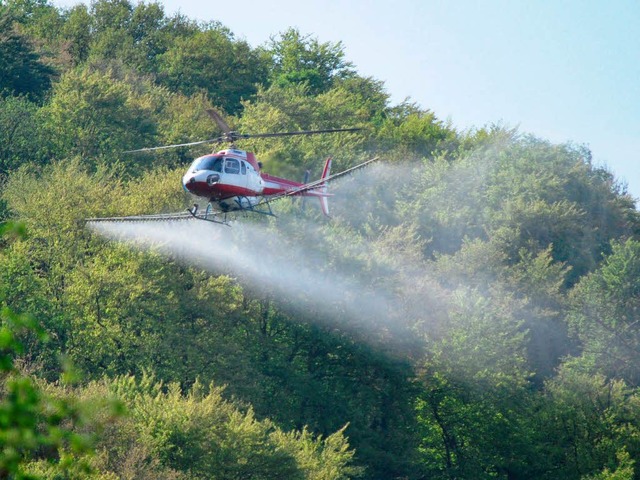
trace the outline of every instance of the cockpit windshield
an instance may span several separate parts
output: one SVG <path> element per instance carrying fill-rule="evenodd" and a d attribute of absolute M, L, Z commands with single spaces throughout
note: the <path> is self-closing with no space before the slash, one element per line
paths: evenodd
<path fill-rule="evenodd" d="M 222 172 L 223 162 L 223 157 L 219 156 L 208 155 L 203 157 L 196 162 L 193 167 L 194 172 L 202 170 L 206 170 L 218 172 Z"/>

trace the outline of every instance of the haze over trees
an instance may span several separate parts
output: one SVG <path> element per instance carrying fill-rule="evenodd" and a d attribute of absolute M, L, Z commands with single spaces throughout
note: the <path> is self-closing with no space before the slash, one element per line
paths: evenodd
<path fill-rule="evenodd" d="M 557 144 L 496 124 L 463 132 L 428 109 L 411 103 L 392 104 L 381 81 L 360 75 L 339 44 L 325 43 L 292 28 L 255 49 L 218 22 L 200 23 L 180 15 L 168 16 L 159 3 L 100 0 L 62 10 L 43 0 L 0 0 L 0 425 L 0 478 L 94 478 L 525 479 L 640 479 L 640 215 L 625 188 L 580 145 Z M 322 217 L 315 205 L 280 202 L 278 220 L 244 218 L 231 229 L 198 225 L 201 246 L 213 260 L 190 261 L 188 256 L 111 240 L 84 225 L 87 217 L 178 211 L 190 205 L 179 184 L 185 165 L 210 147 L 128 155 L 124 150 L 213 138 L 219 134 L 205 112 L 216 107 L 235 130 L 254 133 L 323 128 L 360 127 L 361 131 L 347 134 L 241 141 L 237 146 L 256 152 L 268 172 L 300 180 L 307 169 L 318 172 L 326 155 L 334 155 L 336 172 L 379 154 L 384 161 L 335 186 L 331 221 Z M 231 259 L 234 254 L 286 266 L 259 272 Z"/>

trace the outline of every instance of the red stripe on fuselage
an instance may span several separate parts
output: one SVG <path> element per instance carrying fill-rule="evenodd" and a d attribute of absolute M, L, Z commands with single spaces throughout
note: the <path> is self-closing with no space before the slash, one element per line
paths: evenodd
<path fill-rule="evenodd" d="M 210 186 L 205 182 L 192 182 L 186 184 L 185 187 L 192 193 L 199 196 L 211 199 L 220 200 L 236 196 L 256 196 L 260 195 L 259 193 L 247 188 L 225 184 L 215 184 Z"/>
<path fill-rule="evenodd" d="M 245 196 L 249 197 L 258 196 L 268 196 L 279 195 L 288 191 L 304 186 L 304 184 L 290 180 L 266 174 L 261 174 L 264 184 L 262 193 L 248 188 L 221 183 L 218 183 L 210 186 L 205 182 L 200 181 L 188 182 L 185 185 L 188 191 L 198 196 L 217 200 L 221 200 L 236 196 Z M 295 195 L 310 196 L 329 196 L 328 194 L 315 190 L 308 190 Z"/>

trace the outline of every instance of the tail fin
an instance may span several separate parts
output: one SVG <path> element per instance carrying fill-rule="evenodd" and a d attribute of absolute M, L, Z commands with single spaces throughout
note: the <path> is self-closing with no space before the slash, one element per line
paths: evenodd
<path fill-rule="evenodd" d="M 330 176 L 330 173 L 332 161 L 332 157 L 327 157 L 324 168 L 322 173 L 321 180 L 326 178 Z M 322 210 L 325 215 L 329 216 L 328 196 L 320 196 L 319 198 L 321 205 Z M 328 189 L 327 183 L 322 183 L 320 189 L 323 194 L 326 194 Z"/>

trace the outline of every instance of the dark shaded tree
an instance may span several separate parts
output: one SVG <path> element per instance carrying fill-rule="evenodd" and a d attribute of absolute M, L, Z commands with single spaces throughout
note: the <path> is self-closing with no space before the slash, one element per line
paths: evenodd
<path fill-rule="evenodd" d="M 54 69 L 45 63 L 37 52 L 28 38 L 19 32 L 15 25 L 16 19 L 9 9 L 0 5 L 0 64 L 2 68 L 0 72 L 0 95 L 4 96 L 11 95 L 24 95 L 33 100 L 42 100 L 49 90 L 55 73 Z"/>

